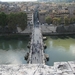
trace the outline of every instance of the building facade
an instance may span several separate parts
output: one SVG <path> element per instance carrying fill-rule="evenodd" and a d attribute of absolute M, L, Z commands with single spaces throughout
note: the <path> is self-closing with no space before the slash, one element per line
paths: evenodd
<path fill-rule="evenodd" d="M 26 11 L 27 17 L 27 23 L 31 25 L 35 24 L 34 23 L 33 20 L 34 22 L 34 15 L 33 11 Z"/>

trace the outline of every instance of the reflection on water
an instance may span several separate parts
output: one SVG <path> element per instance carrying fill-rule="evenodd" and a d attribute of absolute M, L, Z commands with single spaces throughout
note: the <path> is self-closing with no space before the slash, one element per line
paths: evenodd
<path fill-rule="evenodd" d="M 25 55 L 28 51 L 27 47 L 28 39 L 24 40 L 4 40 L 0 39 L 0 64 L 26 64 L 26 60 L 25 62 L 24 58 Z"/>
<path fill-rule="evenodd" d="M 71 61 L 75 60 L 75 39 L 73 38 L 67 37 L 69 38 L 66 38 L 62 37 L 64 38 L 57 37 L 59 38 L 55 37 L 57 38 L 53 37 L 47 37 L 48 39 L 44 42 L 46 42 L 47 48 L 45 51 L 45 53 L 49 54 L 50 58 L 50 60 L 45 64 L 52 65 L 53 65 L 54 62 L 63 61 Z"/>
<path fill-rule="evenodd" d="M 26 52 L 24 51 L 26 50 L 15 50 L 17 51 L 11 50 L 6 51 L 4 50 L 0 50 L 0 64 L 25 64 L 27 62 L 24 60 L 24 56 Z"/>
<path fill-rule="evenodd" d="M 18 44 L 18 48 L 20 49 L 22 45 L 22 41 L 19 41 Z"/>
<path fill-rule="evenodd" d="M 53 45 L 53 41 L 50 41 L 49 43 L 51 48 Z"/>
<path fill-rule="evenodd" d="M 2 48 L 5 49 L 5 46 L 3 41 L 2 46 Z"/>
<path fill-rule="evenodd" d="M 63 61 L 68 61 L 75 60 L 75 40 L 73 36 L 73 38 L 67 37 L 69 38 L 66 38 L 62 37 L 64 38 L 56 37 L 47 37 L 48 39 L 44 42 L 46 42 L 47 48 L 45 51 L 45 53 L 49 55 L 50 59 L 46 64 L 49 65 L 53 65 L 54 62 Z M 22 40 L 12 40 L 14 39 L 8 40 L 0 39 L 0 64 L 26 64 L 26 61 L 24 59 L 25 54 L 30 50 L 27 49 L 27 45 L 29 41 L 28 39 Z"/>
<path fill-rule="evenodd" d="M 70 49 L 71 53 L 75 56 L 75 44 L 71 45 L 70 44 Z"/>
<path fill-rule="evenodd" d="M 13 49 L 11 45 L 9 45 L 9 50 L 13 50 Z"/>

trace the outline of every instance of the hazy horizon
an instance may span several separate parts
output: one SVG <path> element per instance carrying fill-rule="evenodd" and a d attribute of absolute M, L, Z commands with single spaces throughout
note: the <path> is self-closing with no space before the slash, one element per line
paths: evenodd
<path fill-rule="evenodd" d="M 32 1 L 38 1 L 36 0 L 0 0 L 2 2 L 25 2 L 23 1 L 27 2 Z"/>
<path fill-rule="evenodd" d="M 41 2 L 45 1 L 44 2 L 48 1 L 46 2 L 70 2 L 75 1 L 75 0 L 0 0 L 2 2 L 33 2 L 37 1 Z"/>

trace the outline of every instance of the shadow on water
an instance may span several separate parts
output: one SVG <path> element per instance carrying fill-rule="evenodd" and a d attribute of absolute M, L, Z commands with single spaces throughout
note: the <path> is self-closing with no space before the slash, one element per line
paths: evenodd
<path fill-rule="evenodd" d="M 58 36 L 58 38 L 63 39 L 69 39 L 69 36 Z"/>
<path fill-rule="evenodd" d="M 69 36 L 50 36 L 51 39 L 59 39 L 57 38 L 64 39 L 69 39 Z"/>
<path fill-rule="evenodd" d="M 30 37 L 29 36 L 19 35 L 21 36 L 15 35 L 16 36 L 12 35 L 13 36 L 8 35 L 10 36 L 0 36 L 0 39 L 5 40 L 29 40 Z"/>
<path fill-rule="evenodd" d="M 74 39 L 75 37 L 75 35 L 70 35 L 69 37 Z"/>
<path fill-rule="evenodd" d="M 58 39 L 58 36 L 50 36 L 51 39 Z"/>

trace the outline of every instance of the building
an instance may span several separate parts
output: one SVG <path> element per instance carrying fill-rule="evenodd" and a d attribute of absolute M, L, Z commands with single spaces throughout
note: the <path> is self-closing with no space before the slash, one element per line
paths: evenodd
<path fill-rule="evenodd" d="M 40 2 L 50 2 L 52 0 L 37 0 Z"/>
<path fill-rule="evenodd" d="M 28 19 L 27 23 L 33 25 L 34 24 L 33 19 L 34 21 L 34 12 L 32 11 L 26 11 L 27 17 L 27 21 Z"/>
<path fill-rule="evenodd" d="M 72 17 L 74 16 L 75 6 L 75 5 L 70 5 L 68 8 L 68 10 L 71 18 Z"/>
<path fill-rule="evenodd" d="M 42 24 L 46 23 L 45 22 L 45 18 L 47 13 L 46 10 L 42 10 L 40 11 L 39 12 L 39 22 Z"/>

